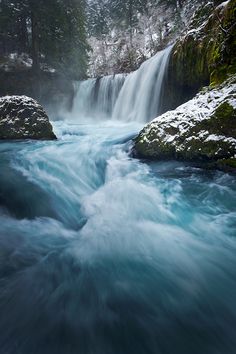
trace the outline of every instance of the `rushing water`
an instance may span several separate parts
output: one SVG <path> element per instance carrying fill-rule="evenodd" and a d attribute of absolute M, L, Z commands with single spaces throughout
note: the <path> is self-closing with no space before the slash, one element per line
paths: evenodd
<path fill-rule="evenodd" d="M 121 89 L 124 83 L 126 76 L 125 74 L 119 74 L 115 75 L 111 75 L 96 79 L 90 79 L 80 82 L 76 82 L 75 85 L 76 93 L 72 115 L 78 120 L 78 114 L 80 119 L 83 119 L 84 117 L 91 118 L 97 120 L 106 119 L 110 119 L 112 113 L 114 109 L 116 101 L 119 95 Z"/>
<path fill-rule="evenodd" d="M 166 49 L 156 54 L 155 56 L 144 62 L 138 70 L 130 74 L 126 79 L 116 102 L 113 113 L 113 118 L 117 120 L 128 121 L 147 122 L 154 118 L 161 113 L 161 109 L 163 96 L 162 87 L 163 89 L 163 81 L 169 61 L 169 57 L 172 49 L 172 45 Z"/>
<path fill-rule="evenodd" d="M 173 47 L 171 46 L 160 52 L 142 64 L 140 68 L 134 72 L 128 75 L 119 74 L 107 76 L 97 79 L 89 79 L 75 84 L 76 88 L 76 93 L 72 115 L 76 119 L 84 119 L 84 117 L 91 118 L 96 121 L 103 119 L 111 120 L 110 119 L 127 122 L 135 121 L 142 123 L 149 121 L 162 113 L 162 105 L 164 96 L 163 87 L 163 82 L 169 62 L 169 57 Z"/>
<path fill-rule="evenodd" d="M 214 171 L 204 171 L 175 161 L 151 163 L 130 158 L 131 139 L 141 128 L 138 122 L 151 118 L 155 110 L 152 104 L 155 99 L 159 100 L 168 54 L 168 49 L 144 64 L 139 70 L 126 78 L 118 76 L 86 81 L 80 84 L 70 121 L 60 121 L 53 124 L 59 140 L 48 142 L 0 142 L 0 354 L 235 354 L 236 342 L 236 180 L 235 176 Z"/>
<path fill-rule="evenodd" d="M 236 323 L 236 256 L 236 194 L 235 177 L 221 172 L 208 172 L 175 162 L 161 162 L 148 164 L 129 158 L 130 138 L 140 129 L 137 125 L 112 122 L 99 124 L 81 125 L 59 122 L 54 125 L 59 138 L 57 142 L 21 142 L 0 144 L 0 204 L 0 354 L 91 354 L 156 354 L 211 353 L 234 354 L 236 345 L 235 327 Z"/>

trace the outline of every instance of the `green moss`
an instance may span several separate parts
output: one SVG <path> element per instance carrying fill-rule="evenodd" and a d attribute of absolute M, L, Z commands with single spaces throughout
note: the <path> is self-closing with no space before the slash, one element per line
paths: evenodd
<path fill-rule="evenodd" d="M 230 74 L 236 73 L 236 59 L 235 55 L 236 49 L 236 34 L 235 30 L 236 14 L 236 0 L 231 0 L 225 8 L 221 17 L 221 24 L 219 21 L 220 14 L 216 15 L 216 20 L 218 24 L 219 31 L 215 42 L 215 46 L 210 58 L 209 59 L 209 63 L 211 78 L 211 86 L 215 86 L 222 83 L 227 77 Z"/>
<path fill-rule="evenodd" d="M 235 109 L 226 101 L 221 104 L 215 111 L 209 121 L 206 121 L 207 127 L 209 131 L 215 134 L 222 134 L 226 136 L 227 137 L 231 137 L 236 138 L 236 109 Z"/>
<path fill-rule="evenodd" d="M 197 136 L 200 131 L 206 131 L 210 134 L 223 135 L 226 137 L 231 137 L 236 138 L 236 110 L 226 101 L 219 105 L 218 107 L 209 119 L 206 119 L 202 121 L 196 126 L 191 129 L 186 136 L 183 137 L 183 140 L 190 136 Z"/>
<path fill-rule="evenodd" d="M 138 137 L 134 140 L 135 144 L 135 151 L 137 155 L 141 157 L 148 158 L 165 159 L 174 158 L 175 156 L 175 148 L 170 144 L 165 143 L 161 141 L 162 140 L 157 137 L 155 130 L 151 130 L 147 135 L 144 131 L 144 133 L 141 132 Z M 150 142 L 150 143 L 146 141 L 147 140 L 142 137 L 146 136 Z"/>
<path fill-rule="evenodd" d="M 226 101 L 224 102 L 218 106 L 214 113 L 214 117 L 217 119 L 228 119 L 234 117 L 236 118 L 236 116 L 235 109 Z"/>
<path fill-rule="evenodd" d="M 211 117 L 200 122 L 179 139 L 179 143 L 184 145 L 184 149 L 178 153 L 178 158 L 183 158 L 189 160 L 216 160 L 220 158 L 227 158 L 235 154 L 235 148 L 229 141 L 225 140 L 212 140 L 206 141 L 206 136 L 199 136 L 199 132 L 207 132 L 207 136 L 211 135 L 215 135 L 236 138 L 236 110 L 226 101 L 219 105 Z M 188 137 L 192 137 L 191 141 Z"/>
<path fill-rule="evenodd" d="M 178 82 L 178 86 L 182 86 L 184 90 L 191 88 L 197 91 L 201 87 L 210 83 L 212 87 L 219 85 L 231 74 L 236 73 L 236 30 L 235 26 L 236 20 L 236 0 L 230 0 L 228 4 L 223 8 L 216 8 L 211 14 L 205 26 L 198 32 L 190 34 L 178 41 L 173 50 L 170 62 L 170 71 L 173 83 Z M 200 12 L 196 14 L 196 18 L 193 22 L 195 29 L 201 18 Z"/>
<path fill-rule="evenodd" d="M 226 159 L 221 159 L 217 161 L 217 167 L 223 170 L 225 170 L 236 171 L 236 158 L 230 158 Z"/>
<path fill-rule="evenodd" d="M 215 87 L 219 85 L 227 79 L 228 73 L 227 65 L 225 65 L 220 67 L 219 67 L 211 72 L 210 77 L 210 85 L 211 87 Z"/>

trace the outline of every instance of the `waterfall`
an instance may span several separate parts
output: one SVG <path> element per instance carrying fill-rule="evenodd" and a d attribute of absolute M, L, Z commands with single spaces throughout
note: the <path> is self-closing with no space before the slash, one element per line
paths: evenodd
<path fill-rule="evenodd" d="M 116 103 L 113 114 L 113 119 L 129 121 L 146 122 L 154 118 L 160 114 L 162 93 L 162 88 L 166 70 L 168 66 L 169 58 L 171 52 L 172 46 L 171 46 L 166 49 L 156 54 L 155 56 L 144 62 L 138 70 L 130 74 L 127 78 Z"/>
<path fill-rule="evenodd" d="M 125 121 L 147 122 L 157 116 L 161 113 L 161 104 L 163 93 L 163 84 L 166 70 L 168 67 L 169 57 L 171 52 L 172 46 L 160 52 L 142 64 L 139 69 L 128 75 L 121 74 L 106 76 L 102 78 L 88 80 L 76 83 L 76 95 L 73 110 L 73 115 L 77 117 L 100 119 L 109 119 Z"/>
<path fill-rule="evenodd" d="M 116 75 L 111 75 L 100 78 L 94 79 L 90 79 L 83 81 L 75 83 L 76 95 L 74 102 L 73 111 L 73 116 L 78 116 L 84 118 L 110 118 L 112 114 L 116 101 L 123 84 L 125 80 L 126 74 L 118 74 Z"/>

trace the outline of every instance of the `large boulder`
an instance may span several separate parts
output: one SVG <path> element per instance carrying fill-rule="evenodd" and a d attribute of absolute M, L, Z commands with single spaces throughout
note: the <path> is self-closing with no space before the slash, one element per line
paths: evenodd
<path fill-rule="evenodd" d="M 42 107 L 38 102 L 31 98 L 26 96 L 5 96 L 0 98 L 0 139 L 31 139 L 52 140 L 57 138 L 54 133 L 48 117 L 46 113 Z"/>
<path fill-rule="evenodd" d="M 204 89 L 191 100 L 180 106 L 175 111 L 170 111 L 158 117 L 146 125 L 135 140 L 135 144 L 134 148 L 135 154 L 139 157 L 149 158 L 158 160 L 165 159 L 176 159 L 211 163 L 215 166 L 224 167 L 228 166 L 236 168 L 236 77 L 235 75 L 214 89 L 210 87 Z"/>

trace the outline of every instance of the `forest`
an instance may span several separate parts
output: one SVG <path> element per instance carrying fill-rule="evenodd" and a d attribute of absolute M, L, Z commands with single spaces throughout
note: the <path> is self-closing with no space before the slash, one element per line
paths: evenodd
<path fill-rule="evenodd" d="M 0 354 L 235 354 L 236 340 L 236 57 L 236 0 L 0 0 Z"/>
<path fill-rule="evenodd" d="M 122 61 L 129 60 L 128 67 L 129 71 L 140 63 L 140 58 L 144 61 L 146 53 L 137 47 L 139 38 L 145 35 L 149 37 L 149 49 L 152 55 L 167 43 L 165 35 L 173 36 L 183 28 L 184 23 L 181 23 L 181 10 L 183 6 L 183 1 L 145 0 L 132 0 L 128 1 L 118 0 L 104 0 L 100 1 L 94 0 L 70 0 L 66 1 L 60 0 L 39 1 L 29 0 L 17 1 L 1 0 L 0 19 L 1 30 L 0 35 L 1 55 L 5 56 L 14 54 L 19 55 L 23 54 L 27 55 L 28 63 L 32 61 L 33 70 L 37 71 L 45 66 L 52 68 L 72 77 L 78 79 L 86 76 L 91 52 L 96 51 L 92 46 L 94 39 L 105 52 L 109 41 L 114 42 L 113 49 L 113 57 L 118 55 L 119 50 L 122 46 L 122 42 L 126 44 L 126 57 Z M 108 58 L 103 58 L 103 67 Z"/>

